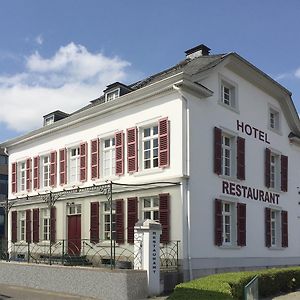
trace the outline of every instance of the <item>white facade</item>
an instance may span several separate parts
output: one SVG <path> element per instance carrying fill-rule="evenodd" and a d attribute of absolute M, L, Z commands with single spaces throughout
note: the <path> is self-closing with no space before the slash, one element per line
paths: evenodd
<path fill-rule="evenodd" d="M 115 99 L 92 107 L 17 139 L 2 144 L 8 149 L 10 165 L 17 162 L 17 193 L 12 192 L 12 166 L 9 173 L 9 199 L 22 198 L 16 202 L 10 212 L 9 227 L 10 241 L 13 229 L 12 212 L 17 210 L 17 241 L 27 232 L 21 232 L 21 211 L 40 209 L 39 244 L 47 234 L 47 229 L 42 229 L 41 209 L 47 207 L 44 202 L 23 198 L 50 190 L 54 192 L 75 187 L 84 187 L 111 181 L 124 184 L 144 184 L 154 182 L 173 182 L 179 185 L 162 184 L 150 187 L 139 187 L 135 191 L 115 189 L 113 199 L 124 199 L 124 237 L 126 246 L 128 217 L 127 208 L 128 198 L 137 197 L 139 220 L 146 216 L 155 219 L 160 217 L 157 212 L 157 200 L 161 194 L 169 194 L 169 241 L 179 240 L 181 265 L 187 279 L 218 270 L 252 268 L 280 265 L 294 265 L 300 262 L 300 245 L 298 234 L 300 211 L 298 202 L 299 150 L 300 123 L 288 91 L 236 54 L 220 56 L 196 56 L 186 65 L 169 71 L 147 84 Z M 68 211 L 70 203 L 81 204 L 81 216 L 80 231 L 82 239 L 89 239 L 91 226 L 90 202 L 99 202 L 99 237 L 102 243 L 110 243 L 105 238 L 104 196 L 86 194 L 81 197 L 74 195 L 56 201 L 56 239 L 68 239 Z M 169 126 L 169 166 L 157 167 L 153 157 L 156 132 L 154 128 L 162 118 L 167 118 Z M 126 129 L 137 127 L 138 168 L 137 172 L 128 172 Z M 113 138 L 119 131 L 124 131 L 124 175 L 114 175 L 114 146 L 112 140 L 108 141 L 105 152 L 105 141 Z M 80 177 L 80 163 L 76 165 L 76 152 L 71 163 L 72 150 L 87 142 L 87 181 L 75 180 Z M 100 177 L 94 181 L 91 177 L 91 141 L 100 138 Z M 47 163 L 41 165 L 43 158 L 52 152 L 57 152 L 56 187 L 47 186 Z M 243 138 L 245 145 L 244 179 L 237 179 L 238 164 L 236 143 L 238 137 Z M 246 215 L 244 239 L 241 246 L 237 241 L 240 227 L 237 228 L 237 203 L 246 204 L 244 211 Z M 221 161 L 221 174 L 216 174 L 214 131 L 215 126 L 222 132 Z M 67 148 L 67 184 L 61 184 L 59 150 Z M 21 163 L 31 159 L 30 192 L 26 188 L 26 175 L 22 184 Z M 142 135 L 147 127 L 152 135 L 149 169 L 145 169 L 145 141 L 151 139 Z M 216 220 L 216 198 L 222 204 L 220 240 L 216 243 L 216 228 L 220 225 Z M 34 159 L 40 157 L 40 189 L 34 189 Z M 288 158 L 287 191 L 282 191 L 282 175 L 285 165 L 280 162 L 283 156 Z M 266 148 L 270 150 L 269 177 L 271 187 L 266 187 L 265 180 Z M 266 207 L 270 209 L 269 234 L 271 245 L 266 246 Z M 152 208 L 148 214 L 144 214 L 143 201 L 146 197 Z M 283 227 L 282 211 L 287 212 L 289 222 Z M 288 229 L 288 245 L 282 233 Z M 79 177 L 70 177 L 71 172 L 75 172 Z M 196 65 L 203 61 L 203 66 Z"/>

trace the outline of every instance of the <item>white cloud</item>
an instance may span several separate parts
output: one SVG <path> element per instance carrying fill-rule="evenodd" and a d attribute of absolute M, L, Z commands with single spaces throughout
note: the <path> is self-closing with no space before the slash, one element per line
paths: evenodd
<path fill-rule="evenodd" d="M 69 113 L 88 104 L 92 100 L 98 97 L 106 86 L 116 81 L 121 81 L 126 82 L 130 75 L 125 72 L 125 68 L 131 64 L 117 57 L 108 57 L 100 53 L 91 53 L 83 46 L 71 43 L 61 48 L 50 58 L 44 58 L 37 52 L 25 59 L 26 68 L 24 72 L 8 76 L 0 74 L 0 121 L 5 123 L 11 129 L 20 132 L 27 131 L 41 126 L 42 122 L 42 116 L 50 112 L 58 109 Z"/>
<path fill-rule="evenodd" d="M 294 75 L 296 78 L 300 79 L 300 68 L 299 68 L 295 71 Z"/>
<path fill-rule="evenodd" d="M 35 42 L 39 45 L 42 45 L 44 41 L 43 37 L 41 36 L 43 35 L 39 35 L 35 38 Z"/>

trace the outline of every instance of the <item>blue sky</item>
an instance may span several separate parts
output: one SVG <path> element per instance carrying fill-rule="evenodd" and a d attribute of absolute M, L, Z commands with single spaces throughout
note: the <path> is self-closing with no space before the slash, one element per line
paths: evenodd
<path fill-rule="evenodd" d="M 184 51 L 204 42 L 215 53 L 236 52 L 278 81 L 292 92 L 296 108 L 300 113 L 300 2 L 296 0 L 254 0 L 250 1 L 232 0 L 222 1 L 180 0 L 154 0 L 150 1 L 124 0 L 112 1 L 88 0 L 53 0 L 49 1 L 27 0 L 1 1 L 0 10 L 0 141 L 9 139 L 41 126 L 43 115 L 56 109 L 71 112 L 83 106 L 101 94 L 105 86 L 115 81 L 130 83 L 175 64 L 184 58 Z"/>

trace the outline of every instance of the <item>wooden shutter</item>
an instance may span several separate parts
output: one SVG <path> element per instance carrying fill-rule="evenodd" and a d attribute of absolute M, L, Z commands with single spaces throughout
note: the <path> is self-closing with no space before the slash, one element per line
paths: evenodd
<path fill-rule="evenodd" d="M 283 155 L 281 155 L 281 190 L 285 192 L 289 191 L 288 190 L 288 157 Z"/>
<path fill-rule="evenodd" d="M 83 181 L 87 181 L 87 142 L 80 144 L 80 181 L 85 182 Z"/>
<path fill-rule="evenodd" d="M 237 203 L 237 245 L 240 246 L 246 246 L 246 204 L 241 203 Z"/>
<path fill-rule="evenodd" d="M 170 219 L 169 221 L 170 215 L 170 200 L 169 202 L 170 197 L 168 193 L 164 193 L 166 194 L 160 194 L 159 197 L 159 220 L 162 227 L 161 242 L 162 243 L 169 243 L 170 239 L 169 237 L 170 229 Z"/>
<path fill-rule="evenodd" d="M 138 139 L 137 137 L 138 135 L 137 127 L 132 127 L 134 128 L 127 129 L 127 162 L 128 172 L 130 173 L 137 172 L 138 168 L 138 141 L 137 143 Z"/>
<path fill-rule="evenodd" d="M 54 187 L 57 185 L 57 153 L 58 152 L 54 151 L 50 153 L 50 184 L 53 188 Z"/>
<path fill-rule="evenodd" d="M 127 198 L 127 239 L 128 243 L 134 243 L 134 227 L 136 223 L 138 220 L 138 201 L 137 197 Z"/>
<path fill-rule="evenodd" d="M 288 247 L 288 212 L 286 211 L 281 211 L 281 223 L 282 241 L 282 247 Z"/>
<path fill-rule="evenodd" d="M 99 154 L 99 146 L 100 142 L 98 138 L 91 141 L 91 179 L 94 180 L 99 178 L 99 163 L 100 159 Z"/>
<path fill-rule="evenodd" d="M 124 173 L 124 135 L 123 131 L 120 131 L 115 133 L 115 141 L 116 159 L 116 175 L 123 175 Z"/>
<path fill-rule="evenodd" d="M 214 127 L 214 172 L 219 175 L 222 173 L 222 166 L 221 168 L 222 160 L 222 130 L 216 127 Z"/>
<path fill-rule="evenodd" d="M 30 157 L 29 159 L 26 160 L 26 189 L 29 193 L 31 190 L 31 173 L 32 173 L 31 169 L 32 165 L 32 161 Z"/>
<path fill-rule="evenodd" d="M 270 166 L 271 154 L 271 150 L 268 148 L 266 148 L 265 151 L 265 186 L 269 188 L 270 186 Z"/>
<path fill-rule="evenodd" d="M 91 202 L 90 205 L 90 242 L 93 243 L 99 243 L 99 202 Z"/>
<path fill-rule="evenodd" d="M 31 210 L 26 210 L 26 241 L 27 243 L 31 243 Z"/>
<path fill-rule="evenodd" d="M 265 210 L 265 246 L 267 247 L 271 247 L 271 209 L 266 207 Z"/>
<path fill-rule="evenodd" d="M 11 214 L 11 218 L 12 238 L 11 238 L 13 243 L 17 242 L 17 211 L 12 211 Z"/>
<path fill-rule="evenodd" d="M 55 243 L 56 241 L 56 207 L 51 207 L 50 212 L 50 241 L 51 243 Z"/>
<path fill-rule="evenodd" d="M 245 180 L 245 139 L 241 137 L 237 137 L 237 178 L 241 180 Z"/>
<path fill-rule="evenodd" d="M 215 199 L 215 244 L 216 246 L 220 246 L 222 245 L 223 237 L 222 239 L 223 231 L 223 226 L 222 207 L 222 201 L 218 199 Z"/>
<path fill-rule="evenodd" d="M 116 201 L 116 242 L 119 244 L 124 244 L 124 203 L 123 199 L 119 199 L 117 200 Z"/>
<path fill-rule="evenodd" d="M 33 160 L 34 164 L 33 162 L 33 187 L 35 190 L 40 188 L 40 158 L 39 156 L 35 156 Z"/>
<path fill-rule="evenodd" d="M 159 145 L 159 167 L 161 168 L 168 167 L 170 163 L 170 155 L 169 130 L 169 122 L 167 117 L 163 118 L 158 121 L 158 125 Z"/>
<path fill-rule="evenodd" d="M 38 243 L 39 241 L 39 209 L 37 208 L 38 209 L 33 209 L 33 241 L 34 243 Z"/>
<path fill-rule="evenodd" d="M 60 180 L 60 184 L 62 185 L 67 184 L 67 150 L 64 148 L 59 150 L 59 158 Z"/>
<path fill-rule="evenodd" d="M 13 162 L 11 166 L 12 170 L 12 186 L 11 184 L 12 193 L 16 193 L 17 191 L 17 163 L 15 162 L 14 164 Z"/>

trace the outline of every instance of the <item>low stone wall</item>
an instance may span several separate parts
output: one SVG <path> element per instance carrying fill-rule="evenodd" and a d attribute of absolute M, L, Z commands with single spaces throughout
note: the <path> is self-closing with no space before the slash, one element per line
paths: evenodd
<path fill-rule="evenodd" d="M 39 289 L 77 295 L 105 300 L 121 300 L 140 299 L 147 298 L 148 291 L 147 284 L 147 276 L 146 271 L 124 270 L 111 270 L 96 268 L 41 265 L 9 262 L 0 262 L 0 283 Z"/>

